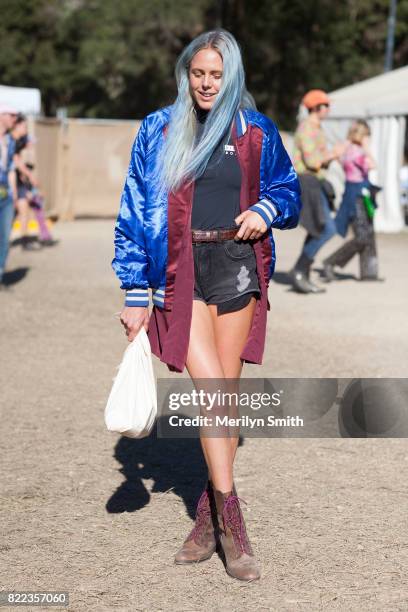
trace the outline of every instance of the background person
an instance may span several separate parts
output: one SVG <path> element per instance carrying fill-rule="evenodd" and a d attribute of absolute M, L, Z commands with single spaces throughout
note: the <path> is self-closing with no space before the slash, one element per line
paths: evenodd
<path fill-rule="evenodd" d="M 27 145 L 28 137 L 27 123 L 24 115 L 19 114 L 16 119 L 14 126 L 10 133 L 15 142 L 14 164 L 16 172 L 17 190 L 17 197 L 16 206 L 18 218 L 21 226 L 21 245 L 24 250 L 37 250 L 41 248 L 38 243 L 30 239 L 28 233 L 29 211 L 29 201 L 28 197 L 31 189 L 35 184 L 35 178 L 32 172 L 23 161 L 23 152 Z"/>
<path fill-rule="evenodd" d="M 368 179 L 368 173 L 376 165 L 370 150 L 370 129 L 365 120 L 357 120 L 352 125 L 349 131 L 347 140 L 344 146 L 344 152 L 340 159 L 346 178 L 345 189 L 341 204 L 335 220 L 338 233 L 345 238 L 351 222 L 355 236 L 323 261 L 325 279 L 329 282 L 336 279 L 334 271 L 335 266 L 343 267 L 358 253 L 360 257 L 360 280 L 378 280 L 378 262 L 373 221 L 373 217 L 368 212 L 363 197 L 363 190 L 368 189 L 371 193 L 373 189 Z M 370 197 L 375 197 L 373 192 Z"/>
<path fill-rule="evenodd" d="M 47 226 L 44 210 L 44 200 L 39 190 L 39 186 L 34 171 L 34 166 L 25 160 L 24 155 L 28 148 L 33 146 L 33 142 L 28 135 L 28 129 L 26 117 L 22 114 L 18 114 L 17 118 L 11 134 L 15 141 L 15 148 L 14 163 L 16 171 L 17 187 L 18 196 L 17 203 L 17 208 L 21 226 L 22 242 L 21 242 L 23 250 L 37 250 L 44 246 L 52 246 L 59 242 L 54 240 Z M 39 241 L 31 240 L 28 234 L 29 210 L 33 210 L 38 223 L 39 231 Z"/>
<path fill-rule="evenodd" d="M 227 379 L 239 379 L 244 360 L 261 364 L 266 331 L 267 285 L 275 263 L 271 227 L 283 229 L 296 227 L 300 206 L 298 179 L 275 126 L 267 117 L 256 111 L 252 97 L 247 93 L 240 50 L 234 37 L 223 29 L 200 35 L 184 49 L 176 65 L 178 96 L 173 106 L 154 112 L 144 119 L 135 142 L 115 231 L 115 256 L 113 266 L 128 294 L 121 318 L 129 340 L 133 340 L 143 324 L 148 330 L 152 351 L 173 370 L 183 372 L 185 365 L 196 386 L 201 387 L 203 379 L 211 379 L 223 390 Z M 261 576 L 247 534 L 239 500 L 233 482 L 233 467 L 239 436 L 207 437 L 201 433 L 201 443 L 209 474 L 209 480 L 197 506 L 195 526 L 175 556 L 175 563 L 194 563 L 211 557 L 218 543 L 224 551 L 227 573 L 241 580 L 255 580 Z M 153 288 L 154 307 L 149 320 L 148 286 Z"/>
<path fill-rule="evenodd" d="M 17 194 L 16 179 L 13 160 L 15 145 L 14 141 L 8 132 L 13 128 L 17 115 L 17 111 L 12 107 L 5 105 L 0 105 L 0 291 L 6 288 L 3 281 L 3 275 L 9 249 L 9 242 L 15 210 L 14 205 L 17 199 Z"/>
<path fill-rule="evenodd" d="M 294 138 L 294 165 L 299 177 L 301 187 L 302 209 L 300 222 L 308 232 L 300 255 L 295 264 L 291 273 L 292 283 L 295 290 L 302 293 L 320 293 L 326 291 L 310 281 L 310 268 L 317 253 L 327 241 L 335 235 L 336 231 L 334 220 L 331 215 L 333 208 L 334 190 L 325 178 L 325 170 L 333 160 L 338 158 L 340 151 L 339 147 L 335 147 L 332 151 L 328 150 L 325 135 L 320 122 L 328 115 L 330 103 L 328 95 L 323 90 L 311 90 L 304 96 L 302 103 L 308 110 L 308 116 L 299 123 Z"/>

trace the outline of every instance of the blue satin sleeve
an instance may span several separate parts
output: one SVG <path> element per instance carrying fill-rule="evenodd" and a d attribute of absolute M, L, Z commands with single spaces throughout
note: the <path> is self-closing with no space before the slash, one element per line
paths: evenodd
<path fill-rule="evenodd" d="M 119 213 L 115 224 L 114 235 L 115 255 L 112 261 L 112 267 L 121 282 L 121 289 L 127 290 L 126 305 L 131 306 L 148 306 L 148 260 L 146 252 L 144 229 L 144 214 L 146 199 L 144 175 L 147 145 L 148 143 L 147 122 L 144 118 L 140 127 L 132 148 L 130 163 L 121 197 Z"/>
<path fill-rule="evenodd" d="M 264 134 L 260 167 L 260 188 L 259 201 L 248 209 L 260 214 L 266 223 L 268 228 L 289 229 L 297 226 L 301 209 L 300 186 L 298 178 L 288 154 L 284 146 L 280 135 L 275 125 L 271 120 L 267 118 L 267 128 Z"/>

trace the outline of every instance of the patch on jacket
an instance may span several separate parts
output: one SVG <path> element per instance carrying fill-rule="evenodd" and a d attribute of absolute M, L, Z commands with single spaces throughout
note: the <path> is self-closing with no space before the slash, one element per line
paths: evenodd
<path fill-rule="evenodd" d="M 231 145 L 228 144 L 224 145 L 224 153 L 227 155 L 235 155 L 235 149 L 234 145 Z"/>

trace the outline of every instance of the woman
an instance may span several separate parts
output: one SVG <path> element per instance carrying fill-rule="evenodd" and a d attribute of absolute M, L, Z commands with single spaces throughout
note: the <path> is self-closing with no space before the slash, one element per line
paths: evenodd
<path fill-rule="evenodd" d="M 17 204 L 17 209 L 21 225 L 22 242 L 21 242 L 23 250 L 37 250 L 44 246 L 54 246 L 58 241 L 53 240 L 52 236 L 47 226 L 43 205 L 43 199 L 38 190 L 38 184 L 34 172 L 34 166 L 30 163 L 26 162 L 24 158 L 24 154 L 31 145 L 32 147 L 32 141 L 28 135 L 27 119 L 21 112 L 17 117 L 16 122 L 11 134 L 15 142 L 15 148 L 14 163 L 16 170 L 18 195 Z M 28 233 L 29 207 L 33 208 L 39 227 L 39 242 L 30 240 Z"/>
<path fill-rule="evenodd" d="M 176 66 L 178 96 L 173 106 L 155 112 L 144 119 L 135 142 L 115 230 L 115 255 L 113 266 L 126 292 L 126 302 L 120 318 L 131 342 L 142 326 L 146 327 L 153 352 L 174 371 L 182 372 L 185 366 L 198 387 L 204 379 L 239 379 L 244 361 L 262 364 L 266 326 L 267 286 L 276 261 L 271 227 L 291 228 L 297 225 L 300 205 L 298 180 L 275 125 L 256 110 L 252 97 L 247 93 L 240 50 L 233 36 L 223 29 L 198 35 L 181 53 Z M 233 483 L 233 464 L 238 441 L 237 436 L 207 437 L 201 435 L 201 443 L 209 473 L 209 481 L 199 500 L 195 526 L 176 555 L 175 563 L 191 563 L 210 558 L 219 541 L 224 552 L 227 572 L 234 578 L 248 580 L 259 579 L 260 571 L 249 543 L 239 502 Z M 154 306 L 150 319 L 148 312 L 148 287 L 152 288 Z"/>
<path fill-rule="evenodd" d="M 365 200 L 364 193 L 369 199 L 374 199 L 378 189 L 371 184 L 368 179 L 368 172 L 376 166 L 370 150 L 370 129 L 365 120 L 357 120 L 351 125 L 346 143 L 344 144 L 343 153 L 340 160 L 346 177 L 345 189 L 340 207 L 335 220 L 338 233 L 345 238 L 351 222 L 355 237 L 348 241 L 323 261 L 325 281 L 329 282 L 336 279 L 334 266 L 344 267 L 358 252 L 360 256 L 360 280 L 378 280 L 378 264 L 374 230 L 373 226 L 372 211 L 366 209 L 367 198 Z"/>

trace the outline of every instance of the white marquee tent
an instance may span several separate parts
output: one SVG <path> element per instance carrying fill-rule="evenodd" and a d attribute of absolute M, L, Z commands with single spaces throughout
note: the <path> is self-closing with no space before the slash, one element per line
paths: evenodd
<path fill-rule="evenodd" d="M 41 99 L 40 90 L 33 88 L 12 87 L 0 85 L 0 104 L 8 104 L 16 108 L 16 110 L 28 115 L 39 115 L 41 111 Z"/>
<path fill-rule="evenodd" d="M 378 197 L 379 208 L 375 216 L 375 227 L 377 231 L 390 232 L 399 232 L 404 226 L 404 222 L 400 196 L 399 173 L 403 160 L 403 153 L 408 115 L 408 66 L 407 66 L 329 93 L 331 104 L 330 116 L 323 123 L 330 145 L 345 138 L 352 119 L 363 118 L 369 123 L 371 130 L 372 151 L 377 163 L 377 168 L 370 173 L 370 181 L 383 187 Z M 332 163 L 328 178 L 334 183 L 337 192 L 342 192 L 344 179 L 340 165 Z"/>

